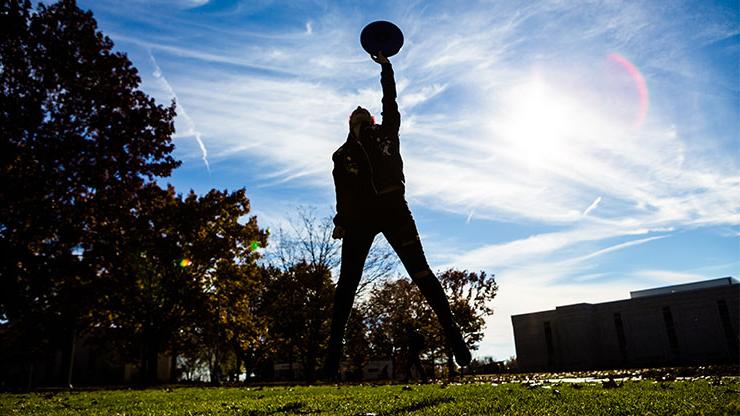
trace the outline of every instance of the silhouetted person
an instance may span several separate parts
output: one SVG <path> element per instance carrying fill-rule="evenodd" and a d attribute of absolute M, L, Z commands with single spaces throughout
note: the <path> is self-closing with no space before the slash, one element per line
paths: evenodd
<path fill-rule="evenodd" d="M 400 116 L 396 100 L 396 88 L 391 64 L 381 53 L 372 59 L 381 65 L 382 105 L 383 123 L 378 125 L 368 110 L 358 106 L 351 114 L 349 122 L 350 131 L 346 141 L 332 156 L 334 164 L 333 174 L 337 200 L 337 213 L 334 220 L 333 238 L 343 238 L 341 271 L 335 294 L 330 340 L 325 368 L 327 378 L 335 379 L 342 354 L 342 342 L 346 325 L 368 253 L 374 238 L 378 233 L 382 233 L 395 251 L 409 274 L 437 315 L 458 364 L 464 367 L 470 363 L 471 355 L 452 316 L 447 298 L 440 283 L 427 264 L 415 223 L 404 196 L 405 190 L 402 160 L 399 151 L 399 138 Z"/>
<path fill-rule="evenodd" d="M 422 382 L 427 383 L 427 377 L 426 372 L 421 362 L 420 355 L 426 345 L 424 336 L 417 331 L 412 325 L 406 325 L 405 331 L 406 337 L 406 357 L 405 382 L 408 382 L 411 378 L 413 369 L 416 368 L 418 375 Z"/>

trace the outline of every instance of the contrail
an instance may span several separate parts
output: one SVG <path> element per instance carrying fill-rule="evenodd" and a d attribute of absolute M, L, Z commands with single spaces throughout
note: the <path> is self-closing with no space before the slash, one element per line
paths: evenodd
<path fill-rule="evenodd" d="M 153 75 L 175 100 L 178 108 L 178 115 L 182 116 L 182 118 L 186 125 L 187 130 L 183 135 L 192 135 L 196 140 L 200 148 L 202 156 L 202 159 L 209 173 L 210 173 L 210 167 L 207 158 L 207 150 L 202 139 L 202 134 L 196 129 L 194 121 L 192 119 L 187 113 L 184 107 L 180 102 L 174 90 L 164 76 L 153 55 L 149 49 L 148 51 L 149 56 L 155 68 Z"/>
<path fill-rule="evenodd" d="M 590 259 L 598 256 L 616 251 L 636 245 L 643 244 L 648 242 L 665 238 L 669 237 L 671 235 L 660 235 L 662 236 L 657 236 L 634 240 L 629 241 L 611 246 L 583 256 L 569 260 L 572 261 L 582 261 Z"/>
<path fill-rule="evenodd" d="M 602 199 L 601 195 L 600 197 L 599 195 L 592 203 L 582 214 L 582 216 L 586 216 L 598 206 Z"/>

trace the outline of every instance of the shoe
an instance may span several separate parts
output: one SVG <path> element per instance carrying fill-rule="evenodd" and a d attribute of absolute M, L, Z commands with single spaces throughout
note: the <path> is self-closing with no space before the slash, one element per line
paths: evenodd
<path fill-rule="evenodd" d="M 471 354 L 461 334 L 457 331 L 457 333 L 451 341 L 452 347 L 456 362 L 459 366 L 464 367 L 469 365 L 472 359 Z"/>
<path fill-rule="evenodd" d="M 323 371 L 323 379 L 328 382 L 337 382 L 339 379 L 339 354 L 336 348 L 332 348 L 330 347 L 324 364 Z"/>

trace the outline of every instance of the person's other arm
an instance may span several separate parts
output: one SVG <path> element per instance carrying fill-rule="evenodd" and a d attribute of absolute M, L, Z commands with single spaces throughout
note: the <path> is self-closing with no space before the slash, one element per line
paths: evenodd
<path fill-rule="evenodd" d="M 341 160 L 337 160 L 342 156 L 335 153 L 333 156 L 334 165 L 333 174 L 336 196 L 336 214 L 333 220 L 335 226 L 332 233 L 332 238 L 337 239 L 343 238 L 345 232 L 346 220 L 346 213 L 348 206 L 350 196 L 348 193 L 348 186 L 346 178 L 346 172 Z"/>

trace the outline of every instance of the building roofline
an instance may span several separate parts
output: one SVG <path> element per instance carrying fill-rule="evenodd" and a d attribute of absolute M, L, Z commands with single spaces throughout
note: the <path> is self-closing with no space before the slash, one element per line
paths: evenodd
<path fill-rule="evenodd" d="M 542 314 L 553 313 L 557 311 L 570 310 L 593 307 L 593 306 L 619 302 L 628 302 L 637 299 L 641 299 L 653 296 L 661 296 L 702 290 L 707 289 L 714 289 L 722 287 L 728 287 L 740 284 L 740 281 L 731 276 L 725 277 L 662 287 L 632 291 L 630 293 L 630 298 L 594 303 L 588 303 L 584 302 L 566 305 L 557 306 L 552 309 L 511 315 L 511 320 L 516 317 L 531 316 L 537 314 Z"/>
<path fill-rule="evenodd" d="M 631 299 L 640 298 L 650 296 L 662 295 L 696 290 L 710 288 L 728 286 L 736 284 L 740 284 L 737 279 L 735 279 L 731 276 L 700 281 L 646 289 L 631 291 L 630 296 Z"/>

